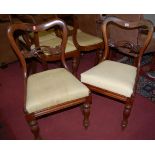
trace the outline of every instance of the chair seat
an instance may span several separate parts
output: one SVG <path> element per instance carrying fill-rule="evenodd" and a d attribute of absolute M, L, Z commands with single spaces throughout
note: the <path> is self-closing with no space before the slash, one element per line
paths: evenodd
<path fill-rule="evenodd" d="M 40 42 L 44 42 L 49 40 L 53 38 L 55 38 L 56 34 L 55 36 L 55 33 L 53 29 L 52 30 L 44 31 L 38 33 L 39 35 L 39 40 Z"/>
<path fill-rule="evenodd" d="M 73 26 L 67 25 L 68 30 L 72 31 L 74 28 Z"/>
<path fill-rule="evenodd" d="M 40 46 L 44 46 L 44 45 L 48 46 L 55 47 L 61 44 L 62 39 L 56 36 L 54 32 L 52 31 L 47 32 L 49 31 L 42 33 L 39 34 L 39 36 Z M 66 52 L 71 52 L 76 50 L 76 48 L 73 43 L 71 43 L 67 41 L 65 52 L 68 53 Z M 50 55 L 50 53 L 46 51 L 47 52 L 43 54 L 47 55 Z"/>
<path fill-rule="evenodd" d="M 136 76 L 136 71 L 137 71 L 136 67 L 121 63 L 108 60 L 106 60 L 89 70 L 81 74 L 81 80 L 82 82 L 99 88 L 113 92 L 124 96 L 129 97 L 132 95 Z"/>
<path fill-rule="evenodd" d="M 80 30 L 78 30 L 77 33 L 77 42 L 78 42 L 80 46 L 89 46 L 95 44 L 97 44 L 102 42 L 104 41 L 100 38 L 87 33 L 83 32 Z M 69 36 L 68 39 L 69 42 L 72 43 L 72 36 Z"/>
<path fill-rule="evenodd" d="M 42 109 L 57 105 L 65 102 L 74 100 L 88 96 L 89 96 L 89 89 L 74 77 L 70 72 L 63 68 L 57 68 L 59 69 L 55 69 L 46 71 L 39 73 L 34 74 L 28 77 L 27 90 L 26 106 L 26 110 L 30 113 L 42 110 Z"/>
<path fill-rule="evenodd" d="M 53 38 L 51 40 L 51 38 L 48 40 L 44 41 L 40 41 L 40 45 L 42 46 L 46 45 L 47 46 L 55 47 L 61 44 L 61 38 L 57 37 Z M 67 42 L 66 46 L 65 53 L 71 52 L 76 50 L 76 47 L 72 44 L 68 42 Z M 44 54 L 46 55 L 50 55 L 50 53 L 46 51 Z"/>

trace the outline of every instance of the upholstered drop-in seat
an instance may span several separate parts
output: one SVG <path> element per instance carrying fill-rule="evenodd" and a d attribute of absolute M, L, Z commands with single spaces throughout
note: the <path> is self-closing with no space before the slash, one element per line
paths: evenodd
<path fill-rule="evenodd" d="M 39 73 L 37 73 L 28 77 L 27 88 L 26 108 L 29 113 L 35 112 L 45 108 L 51 107 L 68 101 L 74 100 L 88 96 L 89 96 L 89 89 L 79 81 L 69 72 L 66 69 L 62 68 L 58 68 L 60 69 L 55 69 L 46 71 Z"/>
<path fill-rule="evenodd" d="M 57 37 L 55 33 L 52 31 L 48 31 L 40 33 L 39 32 L 39 36 L 40 46 L 44 46 L 44 45 L 48 46 L 55 47 L 59 45 L 60 45 L 60 44 L 62 40 L 61 38 Z M 73 51 L 77 50 L 76 49 L 76 48 L 72 42 L 67 41 L 65 52 L 65 53 Z M 47 51 L 43 54 L 48 55 L 49 55 L 51 54 Z"/>
<path fill-rule="evenodd" d="M 120 94 L 124 96 L 129 97 L 132 95 L 136 76 L 136 71 L 137 71 L 136 67 L 121 63 L 108 60 L 106 60 L 91 69 L 81 74 L 81 81 L 84 83 L 86 83 L 99 88 L 106 90 L 111 91 L 115 93 Z"/>
<path fill-rule="evenodd" d="M 96 44 L 103 42 L 104 41 L 100 38 L 90 34 L 84 32 L 79 29 L 77 31 L 77 40 L 79 45 L 82 46 L 88 46 Z M 72 43 L 72 36 L 69 36 L 68 39 L 69 42 Z"/>
<path fill-rule="evenodd" d="M 74 28 L 73 26 L 67 25 L 68 32 L 69 31 L 71 31 L 72 32 Z"/>

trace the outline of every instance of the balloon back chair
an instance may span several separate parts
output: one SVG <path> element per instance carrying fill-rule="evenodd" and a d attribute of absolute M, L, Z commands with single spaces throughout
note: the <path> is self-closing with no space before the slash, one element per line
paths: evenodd
<path fill-rule="evenodd" d="M 86 129 L 88 126 L 88 121 L 90 110 L 91 96 L 88 88 L 84 85 L 74 76 L 70 73 L 65 60 L 65 49 L 67 41 L 67 30 L 66 26 L 63 21 L 57 19 L 38 25 L 25 23 L 13 24 L 9 26 L 7 34 L 10 43 L 21 64 L 23 73 L 24 81 L 24 91 L 25 89 L 24 98 L 24 109 L 25 117 L 30 127 L 35 139 L 41 139 L 39 132 L 39 127 L 37 121 L 39 118 L 47 114 L 65 109 L 79 104 L 83 104 L 83 111 L 84 119 L 83 124 Z M 63 67 L 61 68 L 52 69 L 33 74 L 28 76 L 27 71 L 27 67 L 25 59 L 25 54 L 19 45 L 19 40 L 18 36 L 16 32 L 29 33 L 36 33 L 45 31 L 50 28 L 56 26 L 62 29 L 62 40 L 59 46 L 55 47 L 46 47 L 34 48 L 30 50 L 30 55 L 37 55 L 38 53 L 42 53 L 43 50 L 56 52 L 60 52 Z"/>
<path fill-rule="evenodd" d="M 141 61 L 143 54 L 145 51 L 151 40 L 153 32 L 153 25 L 150 21 L 144 20 L 137 21 L 133 22 L 129 22 L 115 17 L 108 17 L 103 20 L 101 27 L 102 27 L 102 29 L 105 49 L 100 63 L 94 67 L 87 71 L 81 74 L 81 81 L 85 84 L 87 85 L 90 90 L 113 98 L 122 101 L 123 104 L 124 102 L 123 121 L 122 119 L 121 126 L 124 130 L 128 123 L 128 119 L 131 112 L 132 106 L 134 101 L 134 97 L 136 92 L 137 80 L 138 82 Z M 109 31 L 109 29 L 108 29 L 111 24 L 130 31 L 130 30 L 137 29 L 145 29 L 149 30 L 144 41 L 143 45 L 136 49 L 132 49 L 132 46 L 130 46 L 130 42 L 124 41 L 115 43 L 119 48 L 125 49 L 124 52 L 126 55 L 134 57 L 134 61 L 133 64 L 127 64 L 114 61 L 110 60 L 109 55 L 109 48 L 111 45 L 109 37 L 110 36 Z M 131 50 L 126 50 L 126 49 L 130 49 Z"/>

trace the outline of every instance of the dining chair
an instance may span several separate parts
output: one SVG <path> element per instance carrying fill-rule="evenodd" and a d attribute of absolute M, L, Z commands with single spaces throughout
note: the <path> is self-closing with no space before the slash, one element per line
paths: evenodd
<path fill-rule="evenodd" d="M 131 22 L 115 17 L 111 17 L 109 16 L 102 21 L 102 25 L 101 25 L 104 41 L 104 49 L 103 56 L 99 64 L 85 72 L 81 74 L 81 82 L 83 82 L 91 91 L 96 92 L 121 101 L 124 105 L 123 118 L 121 125 L 122 129 L 126 129 L 124 128 L 127 127 L 128 121 L 134 101 L 134 97 L 136 92 L 137 83 L 139 76 L 141 60 L 143 55 L 151 40 L 153 32 L 153 25 L 150 21 L 144 20 L 137 21 Z M 127 64 L 112 60 L 109 59 L 109 48 L 111 45 L 109 37 L 110 35 L 109 28 L 111 25 L 116 26 L 120 28 L 128 30 L 139 29 L 148 30 L 148 32 L 144 41 L 139 48 L 134 48 L 130 43 L 131 39 L 129 42 L 126 40 L 119 42 L 111 43 L 117 45 L 118 48 L 124 49 L 124 53 L 128 56 L 132 56 L 134 59 L 133 64 Z M 128 49 L 130 50 L 125 50 Z"/>
<path fill-rule="evenodd" d="M 42 117 L 48 114 L 62 110 L 63 110 L 69 107 L 73 107 L 77 105 L 82 104 L 83 108 L 83 113 L 84 117 L 83 124 L 86 129 L 89 124 L 89 116 L 90 112 L 91 96 L 88 88 L 78 80 L 75 76 L 71 74 L 66 63 L 65 56 L 65 49 L 67 42 L 67 29 L 65 24 L 62 20 L 56 19 L 38 25 L 27 23 L 23 23 L 13 24 L 9 26 L 7 33 L 9 41 L 12 47 L 20 62 L 22 68 L 22 72 L 24 80 L 24 112 L 26 120 L 30 127 L 35 139 L 42 139 L 39 132 L 39 128 L 37 120 Z M 23 46 L 20 46 L 19 41 L 21 36 L 17 35 L 19 31 L 25 34 L 30 33 L 28 34 L 43 32 L 55 26 L 58 26 L 62 31 L 62 39 L 59 46 L 53 47 L 49 47 L 43 46 L 39 48 L 35 47 L 28 52 L 24 52 Z M 35 56 L 43 52 L 44 50 L 50 52 L 60 52 L 60 59 L 63 65 L 62 68 L 51 69 L 37 73 L 29 75 L 27 73 L 27 67 L 24 54 Z"/>
<path fill-rule="evenodd" d="M 102 37 L 99 37 L 98 34 L 100 30 L 98 27 L 97 21 L 100 17 L 100 15 L 86 14 L 83 14 L 79 15 L 74 15 L 73 18 L 73 29 L 72 31 L 73 35 L 68 37 L 69 42 L 73 42 L 78 51 L 80 51 L 80 53 L 84 53 L 93 51 L 96 53 L 96 57 L 95 64 L 97 64 L 102 56 L 103 47 L 103 41 Z"/>

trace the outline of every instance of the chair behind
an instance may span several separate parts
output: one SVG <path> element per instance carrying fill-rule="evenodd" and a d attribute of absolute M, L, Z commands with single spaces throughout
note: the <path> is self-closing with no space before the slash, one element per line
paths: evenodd
<path fill-rule="evenodd" d="M 93 51 L 96 53 L 96 57 L 95 64 L 97 64 L 102 56 L 103 46 L 103 40 L 101 35 L 100 34 L 100 30 L 98 26 L 97 21 L 100 17 L 100 15 L 90 14 L 82 14 L 80 15 L 74 15 L 74 26 L 72 39 L 74 44 L 78 50 L 79 51 L 82 53 L 90 52 Z M 69 40 L 71 40 L 70 37 Z"/>

